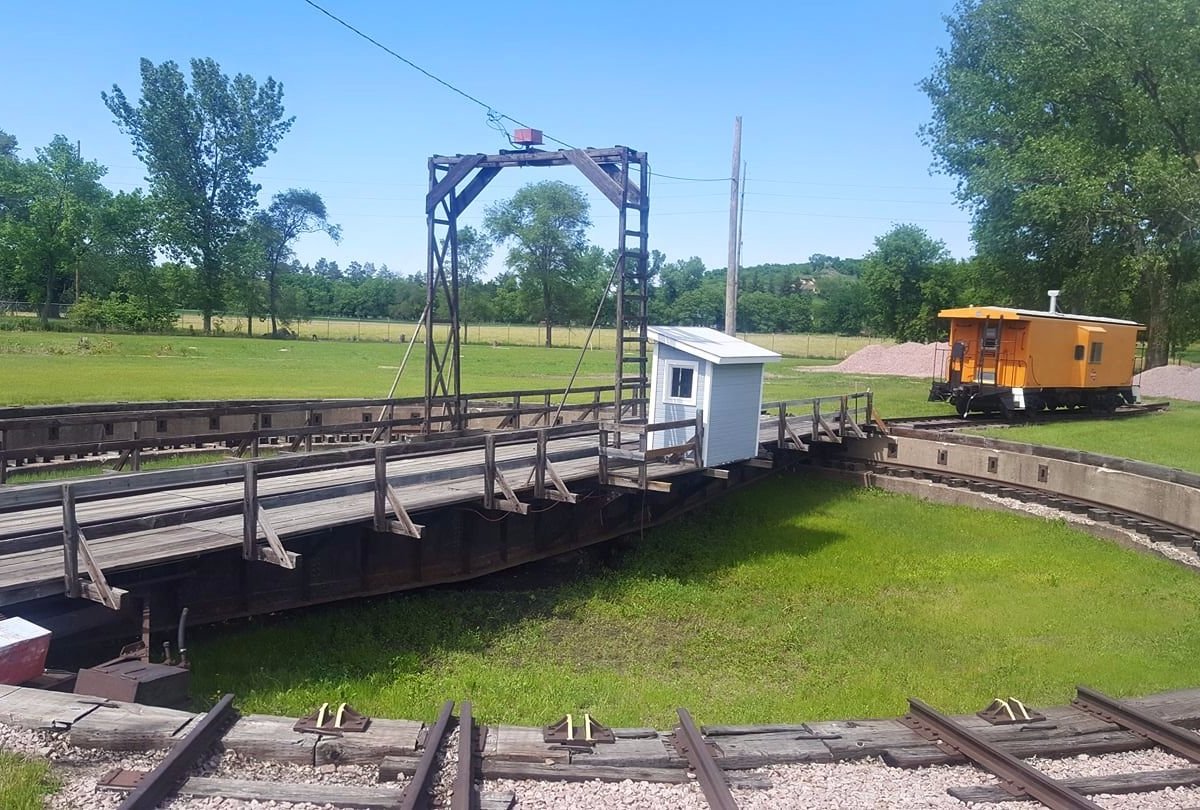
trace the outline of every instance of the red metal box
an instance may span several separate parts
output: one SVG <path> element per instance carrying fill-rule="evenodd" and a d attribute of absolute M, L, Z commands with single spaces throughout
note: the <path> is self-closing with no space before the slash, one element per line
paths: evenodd
<path fill-rule="evenodd" d="M 51 632 L 33 623 L 17 617 L 0 620 L 0 684 L 18 685 L 42 675 L 49 647 Z"/>

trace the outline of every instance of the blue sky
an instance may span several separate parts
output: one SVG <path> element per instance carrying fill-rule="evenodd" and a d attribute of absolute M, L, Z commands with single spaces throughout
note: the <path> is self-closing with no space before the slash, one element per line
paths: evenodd
<path fill-rule="evenodd" d="M 403 55 L 505 113 L 578 146 L 628 145 L 647 152 L 653 172 L 699 178 L 728 177 L 734 116 L 743 116 L 743 158 L 749 163 L 742 264 L 802 261 L 815 252 L 857 258 L 894 223 L 915 222 L 961 257 L 971 255 L 968 214 L 954 204 L 951 178 L 930 174 L 931 157 L 916 132 L 929 117 L 929 102 L 915 85 L 930 71 L 947 37 L 942 17 L 952 9 L 952 0 L 750 3 L 610 1 L 602 4 L 386 3 L 363 0 L 317 0 L 329 9 Z M 106 183 L 115 190 L 144 186 L 144 171 L 100 100 L 100 93 L 117 83 L 132 99 L 139 94 L 138 62 L 213 57 L 226 71 L 282 81 L 285 108 L 297 121 L 267 165 L 256 173 L 264 201 L 281 189 L 304 186 L 320 192 L 345 235 L 340 246 L 314 235 L 298 244 L 298 258 L 372 261 L 409 274 L 425 267 L 424 195 L 429 155 L 496 151 L 509 145 L 487 122 L 484 111 L 342 28 L 301 0 L 177 2 L 126 0 L 12 4 L 5 12 L 5 44 L 0 54 L 0 128 L 18 137 L 24 157 L 59 133 L 81 142 L 83 154 L 109 167 Z M 710 267 L 726 266 L 729 184 L 651 180 L 651 245 L 673 259 L 697 255 Z M 461 221 L 478 225 L 487 203 L 509 196 L 524 183 L 553 178 L 587 186 L 577 171 L 564 167 L 503 172 Z M 604 198 L 592 193 L 593 243 L 615 245 L 616 215 Z"/>

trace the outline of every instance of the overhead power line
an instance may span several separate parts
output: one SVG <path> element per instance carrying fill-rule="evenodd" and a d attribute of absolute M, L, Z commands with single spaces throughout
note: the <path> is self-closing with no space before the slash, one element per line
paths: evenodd
<path fill-rule="evenodd" d="M 380 49 L 412 68 L 457 94 L 480 106 L 488 113 L 489 121 L 506 120 L 522 128 L 533 128 L 528 125 L 500 111 L 478 98 L 415 63 L 312 0 L 303 0 L 310 6 Z M 571 145 L 548 134 L 543 131 L 543 137 L 569 149 L 576 148 Z"/>

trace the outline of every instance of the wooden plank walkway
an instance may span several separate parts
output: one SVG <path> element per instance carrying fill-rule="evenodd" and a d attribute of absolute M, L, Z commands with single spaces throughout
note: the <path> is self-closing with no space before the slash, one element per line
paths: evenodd
<path fill-rule="evenodd" d="M 161 473 L 141 473 L 70 484 L 83 493 L 76 499 L 75 514 L 96 564 L 105 574 L 166 563 L 243 545 L 245 488 L 241 470 L 255 461 L 234 463 Z M 359 454 L 361 460 L 325 465 L 317 453 L 298 460 L 299 469 L 257 474 L 257 497 L 276 533 L 283 539 L 335 527 L 370 522 L 375 516 L 376 470 L 372 459 Z M 61 484 L 0 487 L 0 606 L 64 593 L 64 513 Z M 481 502 L 486 488 L 486 455 L 484 447 L 475 447 L 387 459 L 385 476 L 410 514 L 452 505 Z M 599 435 L 580 424 L 574 435 L 547 434 L 545 456 L 565 483 L 596 479 L 599 469 Z M 496 433 L 495 466 L 518 494 L 530 496 L 538 454 L 536 439 L 504 445 L 505 433 Z M 647 469 L 651 478 L 662 479 L 696 471 L 691 464 L 651 463 Z M 780 424 L 775 416 L 762 420 L 760 440 L 768 446 L 777 440 Z M 811 416 L 788 417 L 788 426 L 802 436 L 811 431 Z M 178 481 L 168 488 L 138 492 L 139 481 Z M 266 469 L 288 463 L 278 458 L 260 460 Z M 257 540 L 267 539 L 260 525 Z"/>

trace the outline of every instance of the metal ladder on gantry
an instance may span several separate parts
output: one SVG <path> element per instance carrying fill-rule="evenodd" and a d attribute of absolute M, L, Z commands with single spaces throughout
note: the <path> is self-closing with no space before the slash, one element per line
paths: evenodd
<path fill-rule="evenodd" d="M 602 149 L 520 150 L 491 155 L 432 156 L 429 161 L 429 189 L 426 199 L 428 230 L 427 295 L 424 329 L 426 345 L 423 424 L 425 433 L 433 430 L 434 421 L 455 431 L 466 427 L 460 379 L 460 336 L 457 219 L 504 168 L 575 166 L 618 210 L 615 319 L 616 335 L 615 402 L 614 421 L 644 424 L 649 400 L 647 319 L 649 255 L 648 245 L 649 169 L 646 154 L 623 146 Z M 441 334 L 435 332 L 435 324 L 447 326 Z"/>

